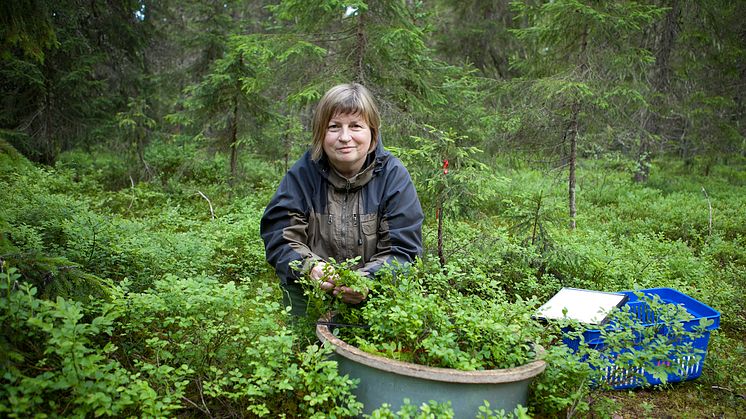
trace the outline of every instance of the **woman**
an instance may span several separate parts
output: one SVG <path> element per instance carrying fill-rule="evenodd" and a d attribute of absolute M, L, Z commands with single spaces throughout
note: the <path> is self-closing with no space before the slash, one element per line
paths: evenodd
<path fill-rule="evenodd" d="M 328 90 L 317 106 L 314 116 L 312 147 L 288 172 L 265 210 L 261 223 L 261 235 L 264 240 L 267 260 L 275 269 L 284 291 L 284 300 L 294 315 L 304 315 L 307 304 L 300 285 L 295 282 L 302 275 L 309 275 L 323 290 L 331 293 L 349 304 L 357 304 L 365 300 L 365 295 L 335 284 L 333 280 L 324 279 L 324 265 L 331 258 L 342 261 L 361 256 L 356 268 L 362 275 L 374 275 L 384 265 L 394 260 L 407 264 L 422 252 L 421 226 L 424 216 L 410 175 L 400 161 L 383 148 L 380 138 L 380 116 L 371 94 L 363 85 L 354 83 L 338 85 Z M 291 268 L 293 261 L 300 261 L 301 270 Z"/>

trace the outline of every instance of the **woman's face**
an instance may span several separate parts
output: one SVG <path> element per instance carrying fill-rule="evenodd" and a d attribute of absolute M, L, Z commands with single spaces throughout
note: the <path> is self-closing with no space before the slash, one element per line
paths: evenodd
<path fill-rule="evenodd" d="M 361 170 L 371 146 L 372 133 L 363 115 L 359 114 L 335 114 L 328 123 L 323 145 L 323 149 L 334 168 L 342 175 L 349 178 L 354 176 Z"/>

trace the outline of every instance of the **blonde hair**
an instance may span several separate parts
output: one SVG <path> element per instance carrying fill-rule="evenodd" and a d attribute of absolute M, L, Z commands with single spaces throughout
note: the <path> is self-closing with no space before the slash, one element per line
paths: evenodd
<path fill-rule="evenodd" d="M 380 115 L 371 93 L 362 85 L 358 83 L 336 85 L 328 90 L 319 102 L 316 108 L 312 123 L 313 134 L 311 154 L 312 160 L 319 160 L 323 154 L 323 145 L 329 122 L 334 115 L 339 114 L 362 115 L 371 131 L 371 143 L 369 153 L 377 147 L 380 124 Z"/>

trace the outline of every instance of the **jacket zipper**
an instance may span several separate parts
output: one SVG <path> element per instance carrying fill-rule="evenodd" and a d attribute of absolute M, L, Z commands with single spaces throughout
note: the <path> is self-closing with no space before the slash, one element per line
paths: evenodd
<path fill-rule="evenodd" d="M 343 203 L 343 212 L 342 210 L 343 217 L 347 217 L 348 202 L 350 186 L 350 182 L 348 180 L 346 183 L 345 191 L 345 195 Z M 345 236 L 344 237 L 343 243 L 347 243 L 346 239 L 347 233 L 347 229 L 343 227 L 343 232 L 341 233 Z M 348 219 L 345 219 L 343 223 L 342 224 L 344 227 L 347 223 Z M 347 257 L 351 256 L 348 253 Z M 345 251 L 346 253 L 346 248 Z"/>

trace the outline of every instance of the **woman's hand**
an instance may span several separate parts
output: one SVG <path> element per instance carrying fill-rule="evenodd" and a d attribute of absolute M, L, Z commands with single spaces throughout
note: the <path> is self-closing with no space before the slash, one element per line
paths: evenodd
<path fill-rule="evenodd" d="M 344 302 L 348 304 L 358 304 L 363 301 L 366 297 L 363 293 L 357 292 L 351 288 L 345 286 L 335 287 L 332 294 L 339 298 Z"/>
<path fill-rule="evenodd" d="M 337 286 L 336 281 L 338 278 L 332 266 L 327 266 L 326 262 L 318 262 L 312 269 L 310 273 L 311 278 L 319 281 L 319 287 L 324 291 L 328 293 L 330 292 L 336 297 L 340 299 L 347 304 L 358 304 L 366 298 L 365 294 L 358 292 L 347 286 Z"/>
<path fill-rule="evenodd" d="M 330 266 L 331 267 L 326 268 L 326 262 L 318 262 L 312 269 L 310 273 L 310 277 L 315 280 L 319 281 L 319 285 L 322 290 L 326 292 L 329 292 L 335 289 L 335 282 L 336 274 L 334 274 L 334 268 Z M 332 270 L 327 276 L 324 270 Z"/>

